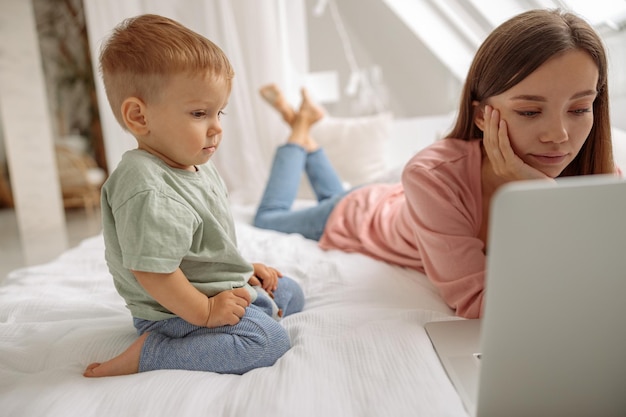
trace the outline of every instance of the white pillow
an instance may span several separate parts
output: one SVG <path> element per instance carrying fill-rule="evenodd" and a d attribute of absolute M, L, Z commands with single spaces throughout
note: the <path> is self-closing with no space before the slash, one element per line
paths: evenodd
<path fill-rule="evenodd" d="M 326 116 L 311 129 L 311 135 L 323 148 L 346 188 L 364 184 L 374 181 L 387 171 L 386 153 L 392 126 L 393 118 L 392 113 L 386 112 L 375 115 L 349 118 L 342 118 Z M 303 178 L 298 198 L 310 198 L 314 196 L 307 180 Z"/>

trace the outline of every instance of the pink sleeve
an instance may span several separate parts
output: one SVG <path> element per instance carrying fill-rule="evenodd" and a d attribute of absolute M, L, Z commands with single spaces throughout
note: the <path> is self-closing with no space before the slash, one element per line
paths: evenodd
<path fill-rule="evenodd" d="M 482 209 L 480 181 L 471 181 L 471 173 L 455 173 L 441 169 L 429 169 L 409 164 L 403 173 L 402 180 L 406 195 L 407 206 L 419 252 L 422 257 L 425 273 L 438 289 L 445 302 L 456 311 L 457 315 L 468 318 L 475 318 L 481 316 L 484 290 L 484 275 L 486 259 L 483 242 L 477 237 L 482 219 Z M 457 181 L 465 174 L 463 180 Z"/>

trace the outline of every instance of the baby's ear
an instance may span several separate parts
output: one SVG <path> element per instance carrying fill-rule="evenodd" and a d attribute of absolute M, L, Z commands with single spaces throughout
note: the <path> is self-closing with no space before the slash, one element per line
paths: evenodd
<path fill-rule="evenodd" d="M 472 105 L 474 109 L 473 114 L 473 121 L 476 126 L 482 131 L 484 131 L 484 123 L 485 125 L 484 116 L 484 106 L 482 105 L 477 101 L 472 101 Z"/>
<path fill-rule="evenodd" d="M 135 136 L 141 136 L 147 134 L 149 130 L 146 118 L 146 105 L 142 100 L 136 97 L 128 97 L 122 102 L 121 111 L 122 118 L 128 130 Z"/>

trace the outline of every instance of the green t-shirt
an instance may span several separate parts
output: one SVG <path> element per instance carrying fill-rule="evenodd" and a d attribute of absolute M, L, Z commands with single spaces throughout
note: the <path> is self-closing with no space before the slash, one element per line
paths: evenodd
<path fill-rule="evenodd" d="M 159 304 L 142 288 L 130 270 L 163 273 L 171 273 L 179 267 L 195 288 L 210 297 L 222 291 L 246 286 L 254 301 L 257 292 L 246 282 L 254 271 L 252 265 L 244 259 L 238 251 L 234 223 L 230 210 L 226 187 L 212 162 L 199 166 L 197 173 L 171 168 L 161 160 L 145 151 L 133 150 L 125 153 L 120 163 L 104 184 L 102 191 L 103 232 L 105 244 L 105 257 L 117 290 L 124 299 L 133 317 L 155 321 L 175 317 L 172 313 Z"/>

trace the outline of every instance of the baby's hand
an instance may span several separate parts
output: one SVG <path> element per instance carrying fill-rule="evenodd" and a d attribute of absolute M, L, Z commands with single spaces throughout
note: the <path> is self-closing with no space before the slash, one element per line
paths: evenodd
<path fill-rule="evenodd" d="M 488 105 L 484 108 L 485 116 L 485 122 L 483 134 L 483 144 L 488 158 L 496 175 L 508 181 L 524 180 L 531 179 L 550 179 L 544 173 L 532 167 L 524 162 L 514 151 L 511 146 L 506 121 L 500 119 L 500 112 Z"/>
<path fill-rule="evenodd" d="M 206 327 L 211 328 L 227 325 L 234 325 L 238 323 L 245 313 L 246 307 L 250 306 L 250 293 L 244 288 L 238 288 L 233 290 L 224 291 L 212 297 L 208 298 L 209 308 L 209 312 L 206 324 Z"/>
<path fill-rule="evenodd" d="M 282 273 L 276 269 L 265 265 L 260 263 L 253 263 L 254 271 L 254 275 L 250 277 L 249 282 L 252 285 L 261 285 L 264 290 L 271 294 L 272 292 L 276 290 L 278 283 L 278 278 L 282 277 Z"/>

